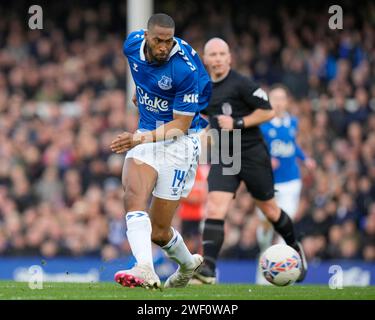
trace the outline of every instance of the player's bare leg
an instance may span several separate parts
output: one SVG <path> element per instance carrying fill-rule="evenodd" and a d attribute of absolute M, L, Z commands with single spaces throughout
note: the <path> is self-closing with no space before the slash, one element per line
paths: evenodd
<path fill-rule="evenodd" d="M 255 205 L 259 208 L 272 224 L 276 232 L 278 232 L 287 244 L 296 250 L 300 254 L 302 263 L 301 275 L 297 282 L 301 282 L 305 278 L 308 266 L 304 252 L 301 243 L 297 241 L 295 236 L 293 223 L 289 215 L 279 208 L 274 197 L 272 199 L 264 201 L 259 200 L 255 199 Z"/>
<path fill-rule="evenodd" d="M 154 196 L 151 203 L 150 212 L 150 216 L 152 227 L 152 233 L 151 238 L 154 243 L 162 247 L 166 245 L 171 239 L 173 234 L 171 227 L 172 220 L 176 210 L 179 204 L 179 200 L 168 200 L 159 198 Z"/>
<path fill-rule="evenodd" d="M 151 236 L 151 222 L 147 212 L 148 200 L 154 187 L 157 177 L 157 172 L 150 166 L 137 160 L 131 158 L 125 160 L 123 170 L 122 181 L 125 193 L 124 196 L 124 204 L 126 212 L 127 230 L 127 236 L 132 252 L 136 259 L 137 263 L 132 269 L 119 271 L 115 275 L 115 281 L 126 287 L 131 287 L 140 286 L 148 288 L 156 288 L 160 287 L 160 281 L 154 270 L 152 255 Z"/>
<path fill-rule="evenodd" d="M 217 259 L 224 240 L 224 220 L 234 194 L 230 192 L 217 191 L 213 191 L 208 193 L 207 213 L 207 217 L 204 224 L 203 237 L 203 245 L 204 263 L 201 269 L 195 273 L 194 278 L 205 284 L 213 284 L 217 281 L 215 272 Z"/>
<path fill-rule="evenodd" d="M 193 275 L 194 271 L 198 269 L 203 262 L 203 258 L 197 254 L 192 255 L 186 246 L 181 236 L 178 231 L 171 227 L 172 220 L 175 212 L 179 204 L 179 200 L 169 200 L 153 197 L 153 199 L 150 210 L 152 229 L 152 241 L 161 247 L 171 259 L 178 263 L 179 266 L 176 272 L 169 277 L 165 284 L 165 288 L 170 287 L 181 288 L 186 286 Z"/>

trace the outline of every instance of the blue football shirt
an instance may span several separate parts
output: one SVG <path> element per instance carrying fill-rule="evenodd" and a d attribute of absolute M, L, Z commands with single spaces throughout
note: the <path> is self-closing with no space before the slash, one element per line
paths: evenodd
<path fill-rule="evenodd" d="M 260 127 L 266 142 L 270 151 L 271 156 L 275 158 L 279 161 L 279 166 L 274 171 L 274 175 L 275 183 L 279 183 L 286 182 L 297 179 L 300 179 L 300 172 L 297 159 L 305 160 L 305 156 L 302 150 L 298 145 L 296 141 L 296 136 L 298 129 L 298 121 L 296 117 L 287 115 L 282 118 L 275 118 L 268 122 L 261 124 Z"/>

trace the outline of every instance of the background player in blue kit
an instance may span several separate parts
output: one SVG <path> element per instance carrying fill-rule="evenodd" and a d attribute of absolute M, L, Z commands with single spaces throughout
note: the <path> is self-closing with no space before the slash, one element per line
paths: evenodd
<path fill-rule="evenodd" d="M 128 240 L 137 262 L 131 270 L 122 270 L 116 273 L 115 280 L 122 285 L 130 287 L 139 286 L 156 288 L 160 287 L 160 281 L 154 270 L 151 248 L 151 241 L 162 247 L 168 256 L 179 264 L 178 270 L 167 279 L 164 287 L 185 287 L 196 269 L 201 265 L 203 259 L 199 254 L 192 255 L 187 248 L 179 232 L 170 226 L 180 198 L 188 195 L 193 185 L 200 152 L 200 140 L 198 132 L 208 124 L 198 113 L 207 106 L 211 92 L 211 85 L 209 77 L 197 54 L 185 41 L 174 37 L 175 24 L 172 18 L 164 14 L 155 14 L 148 19 L 147 30 L 136 31 L 130 34 L 124 44 L 124 53 L 128 59 L 130 68 L 136 87 L 136 95 L 139 117 L 138 130 L 134 135 L 126 131 L 113 140 L 111 146 L 112 151 L 118 153 L 128 151 L 125 160 L 122 180 L 125 193 L 124 200 L 126 215 Z M 153 196 L 150 209 L 147 204 L 152 192 Z"/>
<path fill-rule="evenodd" d="M 298 130 L 298 119 L 294 116 L 288 113 L 287 108 L 290 102 L 288 89 L 279 83 L 271 87 L 269 94 L 270 102 L 277 115 L 271 121 L 261 124 L 260 127 L 266 142 L 270 151 L 275 183 L 275 198 L 278 206 L 287 212 L 293 221 L 298 209 L 302 184 L 299 166 L 299 162 L 303 163 L 308 169 L 314 169 L 316 165 L 314 160 L 306 156 L 301 148 L 297 143 L 296 138 Z M 271 245 L 274 235 L 274 231 L 271 225 L 265 219 L 259 226 L 257 232 L 257 237 L 261 252 Z"/>

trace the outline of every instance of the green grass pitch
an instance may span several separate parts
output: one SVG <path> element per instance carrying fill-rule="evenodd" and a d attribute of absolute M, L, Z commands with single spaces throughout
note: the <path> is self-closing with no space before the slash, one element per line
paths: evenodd
<path fill-rule="evenodd" d="M 306 285 L 297 285 L 286 287 L 264 286 L 241 284 L 195 285 L 191 285 L 184 289 L 147 290 L 140 288 L 125 288 L 115 283 L 101 282 L 103 283 L 43 283 L 43 289 L 30 289 L 27 283 L 23 282 L 5 281 L 0 281 L 0 299 L 3 300 L 78 300 L 375 300 L 375 286 L 365 287 L 345 287 L 342 289 L 331 290 L 328 286 Z"/>

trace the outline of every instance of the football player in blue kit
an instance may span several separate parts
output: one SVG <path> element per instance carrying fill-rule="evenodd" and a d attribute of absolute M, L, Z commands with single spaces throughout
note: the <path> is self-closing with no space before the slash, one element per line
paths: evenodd
<path fill-rule="evenodd" d="M 160 246 L 170 258 L 179 265 L 175 273 L 168 278 L 164 287 L 185 287 L 195 271 L 203 262 L 202 256 L 190 253 L 178 231 L 171 227 L 172 219 L 181 197 L 187 197 L 193 185 L 201 149 L 199 131 L 208 125 L 199 112 L 207 106 L 211 93 L 211 84 L 210 79 L 197 53 L 184 41 L 174 36 L 175 26 L 173 19 L 165 14 L 153 14 L 147 24 L 147 30 L 133 31 L 127 38 L 123 47 L 136 87 L 136 100 L 139 113 L 138 129 L 136 133 L 123 132 L 111 142 L 112 152 L 120 153 L 127 151 L 122 176 L 127 227 L 127 236 L 132 252 L 136 259 L 136 265 L 131 269 L 118 271 L 115 275 L 115 281 L 126 287 L 134 287 L 157 288 L 161 286 L 160 280 L 154 269 L 152 254 L 152 242 Z M 147 202 L 153 195 L 150 207 Z"/>
<path fill-rule="evenodd" d="M 275 198 L 278 205 L 294 220 L 296 214 L 298 209 L 302 184 L 299 164 L 303 163 L 308 169 L 312 170 L 317 166 L 313 159 L 306 156 L 301 148 L 296 142 L 296 138 L 298 130 L 298 119 L 287 112 L 287 108 L 289 103 L 289 90 L 283 85 L 277 84 L 271 87 L 269 94 L 271 104 L 277 115 L 271 121 L 261 124 L 260 127 L 270 152 L 275 182 Z M 274 233 L 270 225 L 268 227 L 265 221 L 258 227 L 257 236 L 262 252 L 271 245 Z"/>

